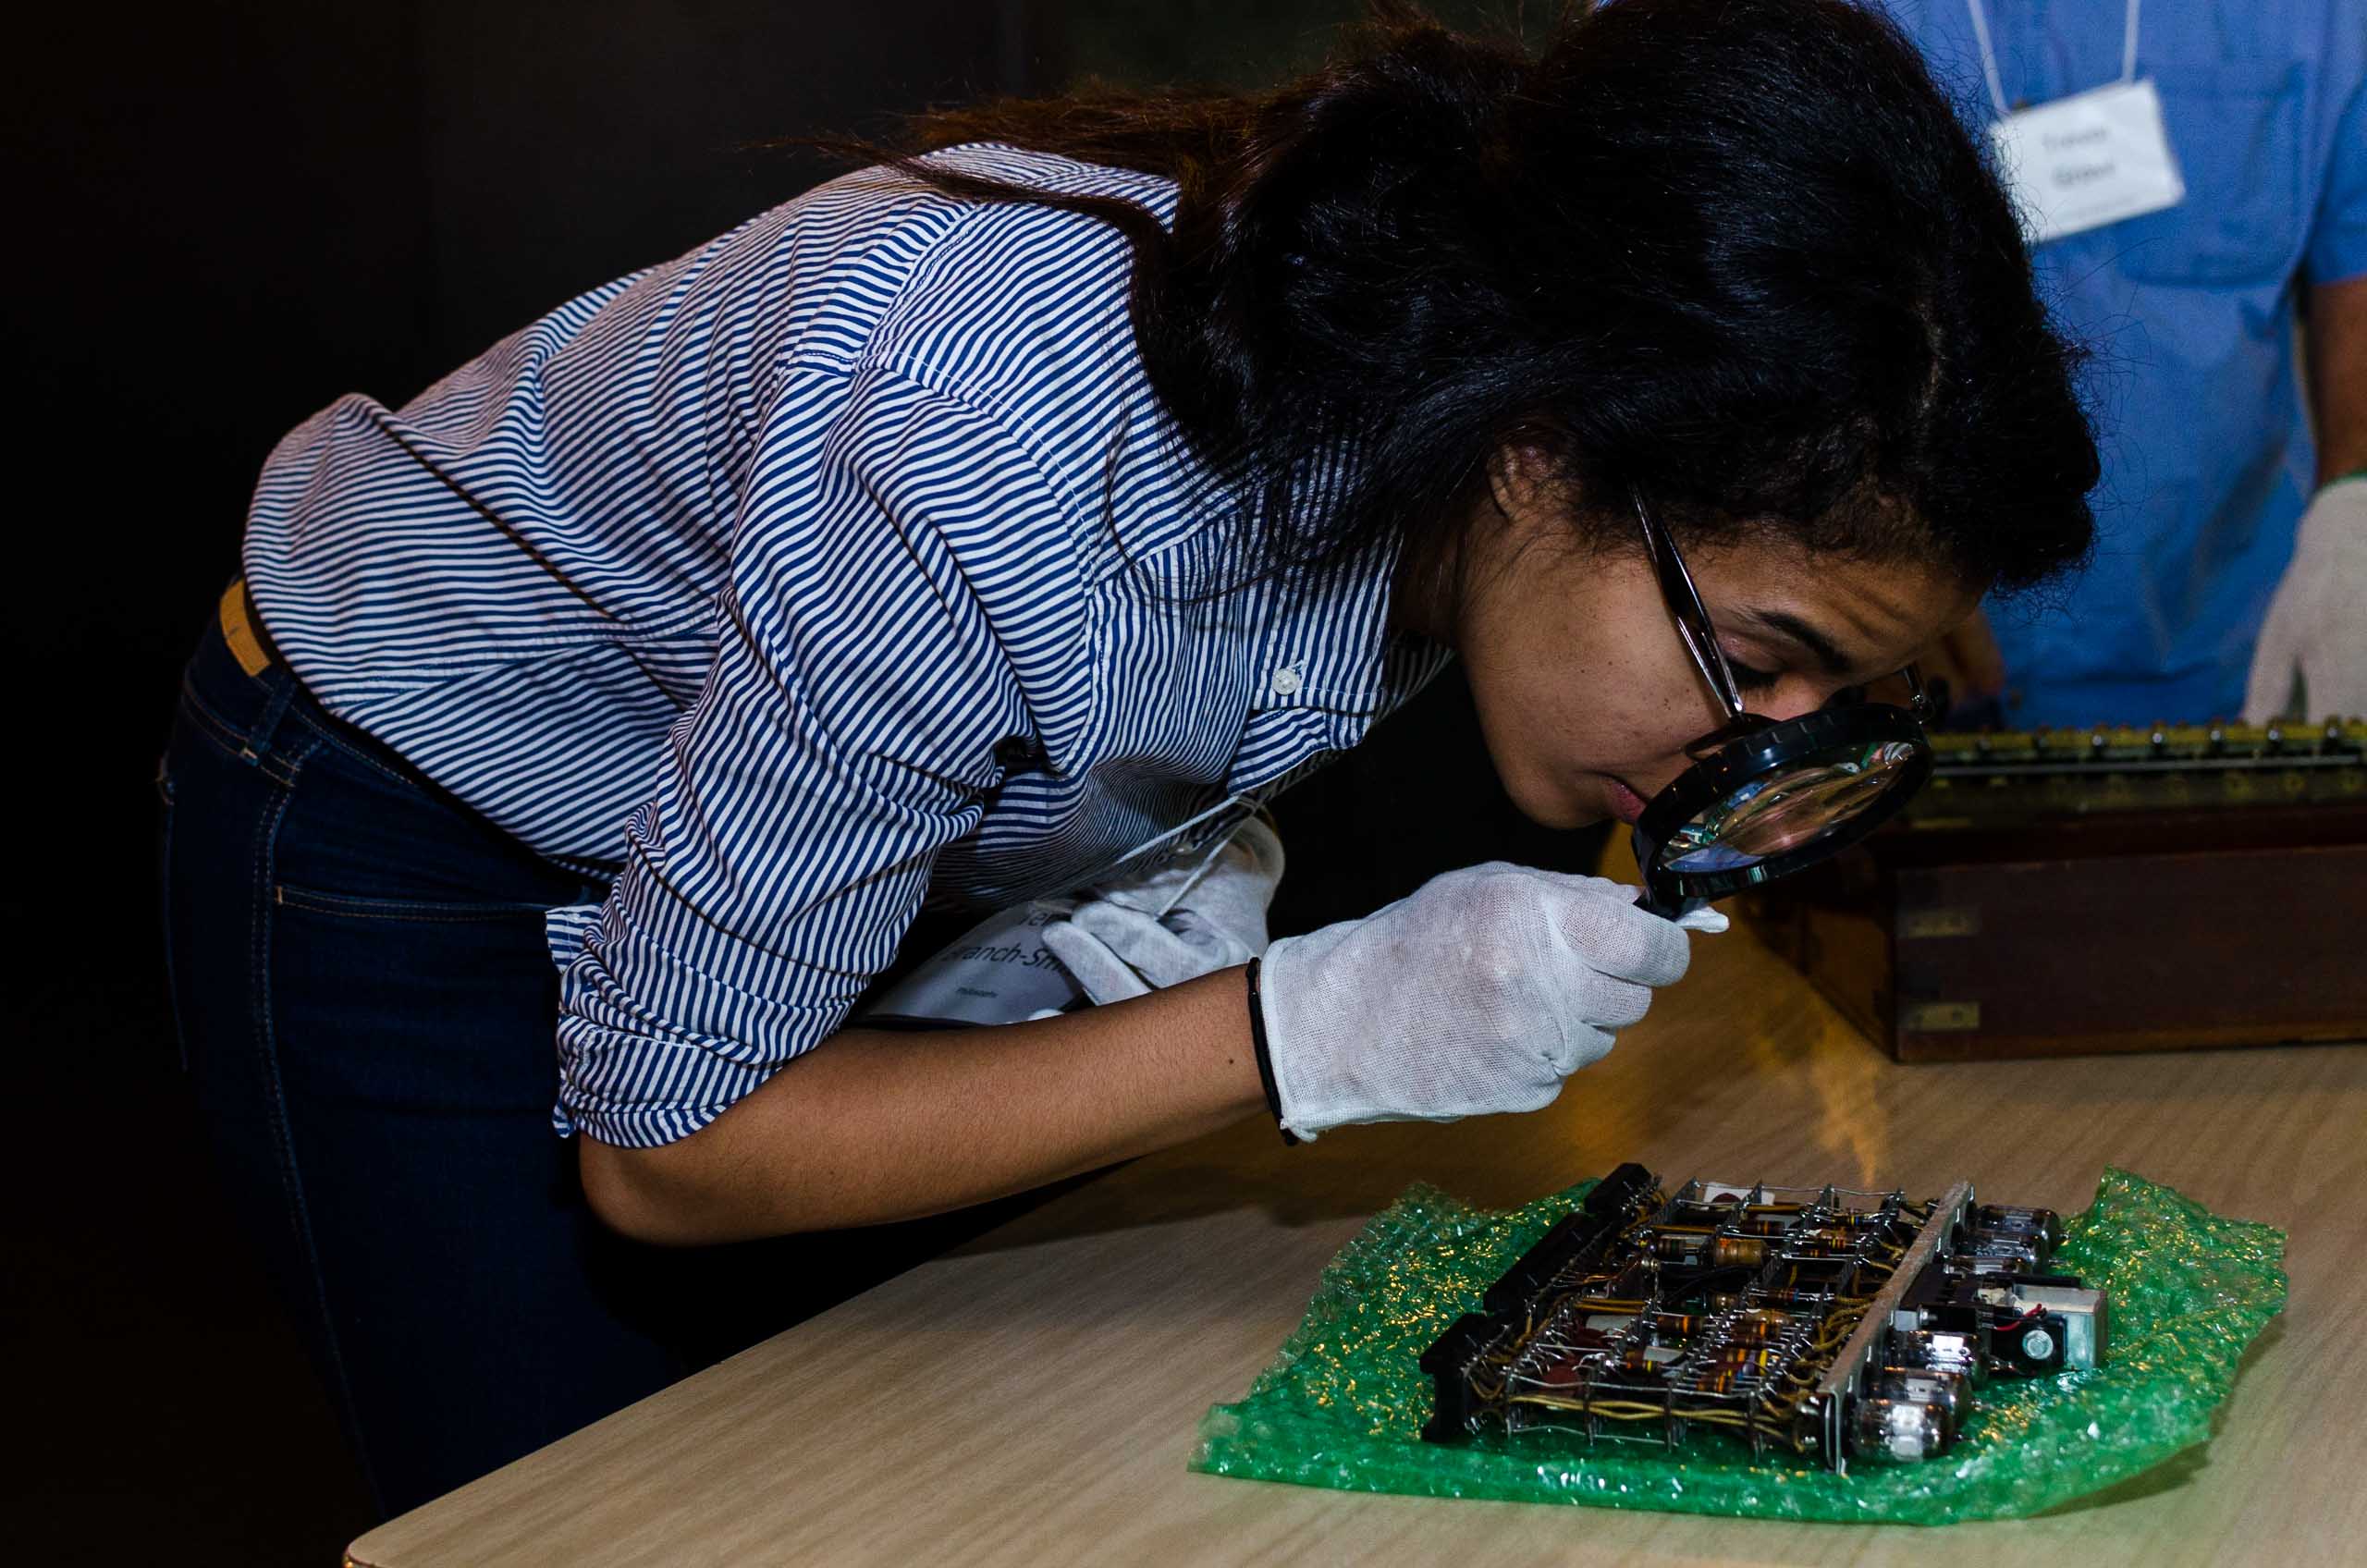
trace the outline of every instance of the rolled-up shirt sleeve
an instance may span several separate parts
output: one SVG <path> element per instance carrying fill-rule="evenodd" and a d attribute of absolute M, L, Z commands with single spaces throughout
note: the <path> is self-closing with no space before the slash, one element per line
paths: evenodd
<path fill-rule="evenodd" d="M 843 387 L 796 386 L 768 420 L 741 508 L 714 663 L 698 699 L 668 734 L 670 756 L 655 798 L 632 814 L 620 878 L 561 974 L 558 1127 L 621 1146 L 652 1146 L 690 1135 L 840 1027 L 857 997 L 891 959 L 923 897 L 936 853 L 975 829 L 1000 778 L 999 742 L 1030 733 L 1021 680 L 971 578 L 975 541 L 1065 534 L 1044 524 L 1061 501 L 1021 445 L 989 414 L 892 371 L 846 371 Z M 1011 570 L 1074 573 L 1073 560 L 1012 564 Z"/>

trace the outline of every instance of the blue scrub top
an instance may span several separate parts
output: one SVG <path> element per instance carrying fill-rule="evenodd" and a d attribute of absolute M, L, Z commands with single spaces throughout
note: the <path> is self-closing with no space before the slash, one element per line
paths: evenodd
<path fill-rule="evenodd" d="M 2066 326 L 2095 351 L 2087 380 L 2105 463 L 2094 501 L 2099 531 L 2094 564 L 2066 595 L 1989 606 L 2008 666 L 2005 721 L 2016 726 L 2198 719 L 2240 711 L 2251 649 L 2313 486 L 2315 458 L 2295 344 L 2297 290 L 2367 274 L 2367 5 L 2359 0 L 2154 0 L 2141 8 L 2137 72 L 2155 81 L 2188 195 L 2179 206 L 2051 241 L 2035 251 L 2038 285 Z M 2005 97 L 2017 108 L 2104 85 L 2120 78 L 2126 0 L 1983 0 Z M 1965 0 L 1883 0 L 1983 138 L 1995 116 Z"/>

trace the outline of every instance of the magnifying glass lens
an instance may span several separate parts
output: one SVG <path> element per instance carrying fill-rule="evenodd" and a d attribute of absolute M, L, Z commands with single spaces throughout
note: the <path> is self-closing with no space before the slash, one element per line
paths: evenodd
<path fill-rule="evenodd" d="M 1901 739 L 1845 741 L 1792 759 L 1740 783 L 1680 826 L 1662 845 L 1658 863 L 1668 870 L 1689 874 L 1735 870 L 1809 846 L 1885 802 L 1895 789 L 1911 789 L 1921 781 L 1920 748 Z"/>

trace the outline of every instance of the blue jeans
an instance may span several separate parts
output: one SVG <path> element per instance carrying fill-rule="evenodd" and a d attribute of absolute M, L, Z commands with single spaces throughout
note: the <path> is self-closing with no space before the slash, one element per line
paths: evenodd
<path fill-rule="evenodd" d="M 383 744 L 325 713 L 277 660 L 249 675 L 213 624 L 189 666 L 158 784 L 166 802 L 162 854 L 168 967 L 184 1053 L 225 1182 L 301 1329 L 384 1511 L 400 1512 L 500 1465 L 848 1294 L 997 1218 L 986 1210 L 911 1225 L 699 1251 L 643 1247 L 604 1230 L 583 1202 L 573 1145 L 552 1134 L 557 977 L 542 936 L 546 908 L 599 898 L 601 888 L 533 855 L 439 790 Z"/>

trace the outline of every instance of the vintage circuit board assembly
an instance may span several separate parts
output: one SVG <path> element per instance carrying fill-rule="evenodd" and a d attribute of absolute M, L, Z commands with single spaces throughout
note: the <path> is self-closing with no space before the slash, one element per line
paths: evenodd
<path fill-rule="evenodd" d="M 1954 1442 L 1976 1388 L 1991 1377 L 2029 1377 L 2096 1366 L 2106 1354 L 2106 1294 L 2047 1269 L 2063 1228 L 2052 1211 L 1979 1204 L 1968 1183 L 1919 1202 L 1903 1194 L 1691 1180 L 1673 1191 L 1632 1162 L 1611 1173 L 1486 1292 L 1483 1311 L 1460 1317 L 1420 1357 L 1436 1384 L 1435 1413 L 1423 1437 L 1448 1443 L 1485 1431 L 1564 1430 L 1586 1441 L 1637 1441 L 1677 1448 L 1695 1440 L 1733 1441 L 1846 1470 L 1851 1461 L 1915 1462 L 1944 1452 Z"/>

